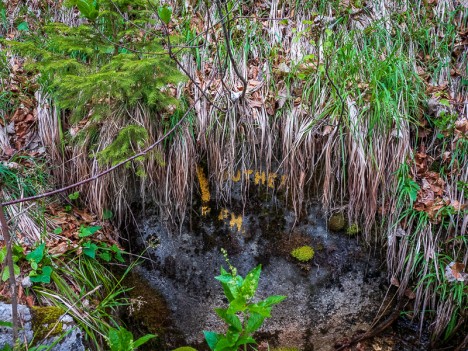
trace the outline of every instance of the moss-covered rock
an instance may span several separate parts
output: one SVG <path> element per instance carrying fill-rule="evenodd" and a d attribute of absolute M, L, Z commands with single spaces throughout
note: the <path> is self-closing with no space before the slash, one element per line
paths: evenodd
<path fill-rule="evenodd" d="M 328 225 L 329 230 L 336 232 L 343 231 L 346 225 L 346 220 L 343 214 L 341 213 L 336 213 L 331 216 L 329 220 Z"/>
<path fill-rule="evenodd" d="M 65 312 L 62 308 L 54 306 L 38 307 L 36 306 L 31 308 L 32 316 L 32 326 L 34 334 L 34 339 L 39 342 L 47 337 L 55 336 L 63 332 L 63 324 L 60 320 L 60 318 Z"/>
<path fill-rule="evenodd" d="M 305 262 L 310 261 L 313 257 L 315 252 L 311 246 L 303 246 L 295 249 L 291 252 L 291 256 L 295 258 L 301 262 Z"/>
<path fill-rule="evenodd" d="M 360 233 L 361 229 L 357 223 L 354 223 L 348 227 L 346 231 L 346 233 L 350 236 L 354 236 Z"/>

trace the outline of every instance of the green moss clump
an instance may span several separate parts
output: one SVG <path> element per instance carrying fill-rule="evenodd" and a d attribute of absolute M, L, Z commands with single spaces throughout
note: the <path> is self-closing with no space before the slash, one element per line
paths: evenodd
<path fill-rule="evenodd" d="M 352 225 L 347 228 L 346 233 L 351 236 L 357 235 L 361 230 L 358 224 L 357 223 L 353 223 Z"/>
<path fill-rule="evenodd" d="M 197 350 L 191 347 L 189 347 L 183 346 L 185 347 L 180 347 L 172 351 L 197 351 Z"/>
<path fill-rule="evenodd" d="M 309 261 L 313 258 L 314 254 L 314 249 L 310 246 L 303 246 L 293 250 L 290 255 L 295 258 L 301 262 L 305 262 Z"/>
<path fill-rule="evenodd" d="M 341 231 L 345 228 L 346 224 L 346 221 L 344 215 L 341 213 L 336 213 L 331 216 L 328 223 L 328 228 L 332 231 L 336 232 Z"/>
<path fill-rule="evenodd" d="M 31 308 L 32 316 L 32 326 L 34 334 L 35 341 L 41 341 L 47 337 L 55 336 L 62 333 L 63 329 L 63 322 L 58 322 L 60 318 L 65 312 L 62 308 L 54 306 L 38 307 L 35 306 Z"/>

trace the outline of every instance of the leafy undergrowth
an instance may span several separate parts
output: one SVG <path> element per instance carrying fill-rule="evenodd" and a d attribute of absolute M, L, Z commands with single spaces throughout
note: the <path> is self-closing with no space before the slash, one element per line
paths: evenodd
<path fill-rule="evenodd" d="M 140 187 L 142 199 L 150 195 L 161 207 L 161 212 L 175 221 L 184 219 L 192 192 L 198 163 L 206 164 L 211 201 L 229 198 L 233 177 L 240 169 L 241 181 L 247 185 L 249 168 L 284 175 L 285 197 L 298 216 L 303 215 L 303 205 L 318 188 L 326 212 L 345 208 L 349 223 L 356 223 L 366 241 L 387 250 L 389 281 L 412 300 L 407 313 L 421 320 L 429 317 L 434 343 L 449 341 L 454 334 L 466 332 L 468 300 L 466 266 L 468 258 L 467 219 L 468 166 L 467 71 L 468 10 L 462 2 L 448 0 L 428 1 L 329 1 L 321 0 L 297 2 L 253 0 L 212 4 L 173 1 L 156 19 L 152 5 L 139 0 L 131 8 L 124 0 L 115 11 L 111 2 L 102 1 L 101 8 L 81 15 L 77 8 L 60 8 L 60 3 L 47 1 L 21 6 L 15 0 L 0 8 L 1 26 L 0 79 L 5 88 L 0 94 L 1 181 L 6 184 L 4 198 L 19 197 L 49 188 L 51 184 L 67 184 L 84 179 L 152 143 L 178 121 L 187 105 L 197 102 L 192 113 L 172 137 L 148 156 L 110 176 L 80 188 L 81 199 L 94 214 L 108 208 L 122 221 L 133 195 L 132 188 Z M 41 224 L 63 211 L 56 208 L 40 216 L 48 206 L 38 202 L 30 207 L 8 207 L 9 218 L 16 218 L 19 243 L 32 248 L 42 239 L 63 250 L 68 240 L 80 246 L 86 240 L 78 235 L 80 226 L 92 227 L 103 224 L 94 217 L 75 224 L 72 213 L 58 214 L 73 226 L 54 236 L 52 227 L 44 232 Z M 186 84 L 167 57 L 169 43 L 181 70 L 191 78 Z M 99 255 L 105 251 L 88 244 Z M 108 249 L 116 242 L 107 239 Z"/>

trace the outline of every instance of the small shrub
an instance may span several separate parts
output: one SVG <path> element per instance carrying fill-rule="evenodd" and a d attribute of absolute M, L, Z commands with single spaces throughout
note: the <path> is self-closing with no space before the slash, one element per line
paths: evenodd
<path fill-rule="evenodd" d="M 303 246 L 293 250 L 290 255 L 295 258 L 301 262 L 307 262 L 311 260 L 314 256 L 314 251 L 312 247 L 310 246 Z"/>
<path fill-rule="evenodd" d="M 216 308 L 215 310 L 219 317 L 228 325 L 228 329 L 225 335 L 210 331 L 204 331 L 205 338 L 210 349 L 214 351 L 237 351 L 242 345 L 246 351 L 248 344 L 256 344 L 255 340 L 252 336 L 262 325 L 265 319 L 271 317 L 271 311 L 274 306 L 284 300 L 287 296 L 275 295 L 270 296 L 265 299 L 258 302 L 253 302 L 257 289 L 261 271 L 261 264 L 249 272 L 244 278 L 237 273 L 237 269 L 231 265 L 228 258 L 225 250 L 222 250 L 224 256 L 229 267 L 229 272 L 222 267 L 220 276 L 215 277 L 221 284 L 229 304 L 228 308 Z"/>

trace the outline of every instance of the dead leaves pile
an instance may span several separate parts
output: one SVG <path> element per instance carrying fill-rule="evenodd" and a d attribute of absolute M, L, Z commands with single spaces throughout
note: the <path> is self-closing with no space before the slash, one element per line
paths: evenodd
<path fill-rule="evenodd" d="M 452 206 L 454 211 L 460 211 L 467 207 L 467 204 L 462 204 L 456 199 L 451 199 L 446 189 L 446 183 L 442 178 L 439 173 L 429 170 L 429 164 L 433 162 L 433 160 L 425 151 L 424 145 L 422 146 L 419 152 L 416 153 L 415 160 L 417 171 L 417 180 L 420 187 L 414 205 L 414 209 L 426 212 L 431 220 L 436 223 L 440 222 L 441 218 L 441 211 L 445 206 Z M 444 156 L 448 158 L 449 154 Z"/>
<path fill-rule="evenodd" d="M 36 156 L 39 154 L 44 154 L 45 150 L 42 146 L 36 131 L 37 111 L 37 102 L 34 96 L 34 93 L 37 87 L 32 78 L 24 71 L 22 62 L 16 58 L 11 68 L 9 80 L 3 83 L 5 87 L 4 91 L 10 95 L 10 105 L 16 107 L 11 111 L 4 111 L 5 115 L 5 119 L 0 119 L 0 126 L 3 127 L 8 139 L 8 144 L 3 146 L 0 150 L 0 160 L 8 161 L 13 155 L 20 154 L 23 156 Z"/>
<path fill-rule="evenodd" d="M 118 234 L 112 226 L 108 223 L 103 223 L 97 219 L 97 217 L 85 209 L 74 208 L 70 211 L 65 211 L 63 208 L 56 205 L 50 205 L 46 211 L 46 215 L 53 224 L 54 229 L 60 228 L 59 234 L 51 234 L 46 244 L 50 254 L 56 256 L 64 254 L 71 250 L 77 250 L 76 254 L 80 256 L 81 250 L 79 233 L 81 226 L 95 226 L 99 224 L 102 228 L 91 238 L 101 243 L 106 243 L 111 246 L 115 244 L 120 247 L 117 241 Z"/>

